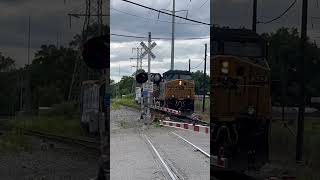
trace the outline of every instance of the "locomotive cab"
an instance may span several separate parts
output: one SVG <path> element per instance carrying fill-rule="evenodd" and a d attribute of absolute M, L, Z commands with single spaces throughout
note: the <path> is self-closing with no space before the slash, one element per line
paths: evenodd
<path fill-rule="evenodd" d="M 254 166 L 259 167 L 268 161 L 268 139 L 271 110 L 270 83 L 270 69 L 266 58 L 267 52 L 267 42 L 260 36 L 251 30 L 240 29 L 213 28 L 212 32 L 213 42 L 211 51 L 215 55 L 211 57 L 211 91 L 213 94 L 211 101 L 211 127 L 212 131 L 211 136 L 213 142 L 211 145 L 213 156 L 219 156 L 221 149 L 224 149 L 224 157 L 230 160 L 227 167 L 231 169 L 242 170 L 246 169 L 251 165 L 249 154 L 253 152 L 256 159 Z"/>
<path fill-rule="evenodd" d="M 153 93 L 155 94 L 156 103 L 168 108 L 181 111 L 184 115 L 188 114 L 192 114 L 194 110 L 194 97 L 195 93 L 194 88 L 194 82 L 192 79 L 191 73 L 189 71 L 175 70 L 169 70 L 163 74 L 163 78 L 162 82 L 157 85 L 157 91 Z"/>

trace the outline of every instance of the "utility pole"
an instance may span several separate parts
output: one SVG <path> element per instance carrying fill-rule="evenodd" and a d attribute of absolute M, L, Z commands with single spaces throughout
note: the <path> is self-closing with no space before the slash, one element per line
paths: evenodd
<path fill-rule="evenodd" d="M 282 99 L 281 97 L 282 103 L 282 121 L 284 124 L 285 120 L 284 122 L 285 116 L 285 107 L 287 104 L 286 95 L 287 79 L 287 71 L 288 73 L 287 62 L 288 56 L 285 56 L 285 59 L 281 61 L 281 75 L 282 73 L 281 77 L 282 93 Z"/>
<path fill-rule="evenodd" d="M 257 18 L 257 0 L 253 0 L 253 12 L 252 25 L 252 29 L 255 33 L 256 32 Z"/>
<path fill-rule="evenodd" d="M 302 5 L 302 14 L 301 35 L 301 40 L 300 45 L 301 47 L 300 58 L 300 103 L 299 108 L 297 133 L 296 152 L 296 162 L 298 163 L 302 163 L 303 145 L 304 124 L 305 101 L 305 92 L 304 71 L 305 52 L 307 37 L 307 26 L 308 4 L 308 0 L 303 0 Z"/>
<path fill-rule="evenodd" d="M 174 46 L 175 30 L 175 0 L 173 0 L 173 6 L 172 15 L 173 13 L 172 20 L 172 36 L 171 51 L 171 68 L 169 69 L 174 70 Z"/>
<path fill-rule="evenodd" d="M 189 58 L 189 72 L 191 72 L 191 60 Z"/>
<path fill-rule="evenodd" d="M 28 62 L 28 66 L 30 63 L 30 38 L 31 34 L 30 36 L 31 32 L 31 18 L 29 15 L 28 24 L 28 55 L 27 53 L 28 58 L 27 56 Z"/>
<path fill-rule="evenodd" d="M 186 18 L 188 14 L 188 10 L 184 10 L 176 11 L 175 8 L 175 0 L 172 0 L 173 4 L 173 6 L 172 11 L 164 9 L 160 9 L 160 10 L 164 10 L 172 13 L 172 35 L 171 50 L 171 66 L 170 70 L 174 70 L 174 48 L 175 32 L 175 13 L 177 12 L 186 11 L 187 13 Z M 159 13 L 158 17 L 159 19 L 160 11 Z"/>
<path fill-rule="evenodd" d="M 205 109 L 205 104 L 206 90 L 205 85 L 206 87 L 206 65 L 207 51 L 207 44 L 205 44 L 205 52 L 204 67 L 204 73 L 203 88 L 203 105 L 202 110 L 204 113 Z"/>
<path fill-rule="evenodd" d="M 151 32 L 149 32 L 148 35 L 148 47 L 150 51 L 150 53 L 148 53 L 148 82 L 147 80 L 148 84 L 150 84 L 151 80 L 150 78 L 151 60 L 151 53 L 150 55 L 151 51 Z M 151 102 L 150 93 L 148 90 L 147 97 L 147 112 L 146 117 L 147 115 L 147 122 L 150 122 L 151 117 L 150 112 L 150 104 Z"/>
<path fill-rule="evenodd" d="M 22 111 L 23 107 L 23 71 L 22 69 L 20 76 L 20 111 Z"/>
<path fill-rule="evenodd" d="M 118 70 L 120 79 L 118 83 L 118 90 L 117 93 L 118 91 L 118 96 L 121 97 L 120 88 L 121 77 L 120 74 L 120 63 L 119 66 Z"/>
<path fill-rule="evenodd" d="M 135 49 L 136 51 L 136 58 L 130 58 L 130 60 L 136 60 L 136 66 L 132 66 L 132 67 L 136 67 L 136 70 L 134 74 L 134 78 L 135 78 L 139 69 L 140 55 L 140 48 L 136 47 L 138 48 L 132 48 L 132 53 Z M 134 81 L 133 86 L 133 90 L 135 93 L 135 89 L 137 85 L 136 81 Z"/>
<path fill-rule="evenodd" d="M 26 82 L 25 91 L 26 89 L 25 96 L 25 110 L 28 111 L 30 110 L 31 106 L 31 97 L 30 80 L 30 56 L 31 32 L 31 18 L 29 15 L 28 20 L 28 39 L 27 56 L 27 62 L 25 82 Z"/>

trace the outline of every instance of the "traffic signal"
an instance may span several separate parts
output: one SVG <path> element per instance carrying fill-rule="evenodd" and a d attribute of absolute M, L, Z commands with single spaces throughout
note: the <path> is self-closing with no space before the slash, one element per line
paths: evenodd
<path fill-rule="evenodd" d="M 152 73 L 151 76 L 151 81 L 154 83 L 159 84 L 160 83 L 162 79 L 161 74 L 157 73 Z"/>
<path fill-rule="evenodd" d="M 87 65 L 91 68 L 96 69 L 103 69 L 110 68 L 110 42 L 109 44 L 110 37 L 108 36 L 98 36 L 100 37 L 96 37 L 89 39 L 85 44 L 84 42 L 82 53 L 83 59 Z"/>
<path fill-rule="evenodd" d="M 141 84 L 147 82 L 148 78 L 148 74 L 144 72 L 142 72 L 136 75 L 136 81 Z"/>

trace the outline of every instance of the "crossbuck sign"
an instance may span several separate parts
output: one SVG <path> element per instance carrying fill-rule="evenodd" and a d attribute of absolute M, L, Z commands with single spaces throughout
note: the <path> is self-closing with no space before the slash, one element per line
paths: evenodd
<path fill-rule="evenodd" d="M 150 48 L 147 47 L 144 42 L 141 42 L 140 44 L 145 50 L 140 56 L 141 60 L 143 58 L 148 54 L 150 54 L 150 55 L 154 60 L 156 56 L 150 51 L 157 45 L 154 41 L 151 45 Z"/>

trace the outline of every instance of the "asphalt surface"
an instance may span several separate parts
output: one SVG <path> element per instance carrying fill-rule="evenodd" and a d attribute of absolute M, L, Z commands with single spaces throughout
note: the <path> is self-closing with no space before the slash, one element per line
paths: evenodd
<path fill-rule="evenodd" d="M 111 134 L 110 143 L 111 160 L 111 179 L 119 180 L 144 179 L 148 180 L 157 179 L 165 180 L 171 178 L 172 173 L 175 179 L 196 180 L 203 180 L 210 179 L 210 163 L 208 157 L 186 142 L 173 133 L 174 132 L 208 153 L 210 152 L 210 136 L 194 132 L 163 127 L 147 126 L 138 120 L 139 116 L 139 112 L 131 109 L 122 108 L 120 109 L 111 111 Z"/>

